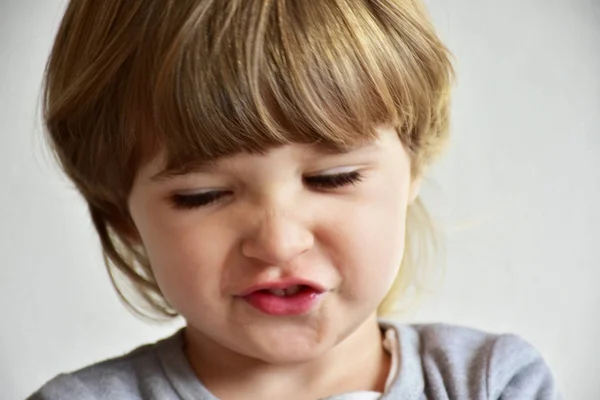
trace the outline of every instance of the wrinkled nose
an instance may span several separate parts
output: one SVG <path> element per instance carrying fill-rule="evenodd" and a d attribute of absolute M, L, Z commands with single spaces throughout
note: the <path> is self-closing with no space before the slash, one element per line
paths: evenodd
<path fill-rule="evenodd" d="M 269 265 L 283 265 L 290 262 L 295 258 L 312 248 L 314 244 L 314 238 L 311 230 L 302 223 L 298 218 L 286 213 L 278 212 L 266 212 L 259 220 L 256 227 L 244 240 L 242 244 L 242 252 L 246 257 L 258 260 Z"/>

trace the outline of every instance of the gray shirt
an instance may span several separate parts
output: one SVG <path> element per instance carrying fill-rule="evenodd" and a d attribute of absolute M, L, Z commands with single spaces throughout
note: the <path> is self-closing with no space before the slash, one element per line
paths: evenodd
<path fill-rule="evenodd" d="M 406 325 L 380 321 L 382 330 L 394 329 L 397 338 L 398 368 L 381 400 L 500 399 L 504 400 L 525 399 L 555 400 L 560 398 L 550 371 L 540 354 L 529 344 L 515 335 L 492 335 L 466 328 L 440 324 Z M 157 343 L 141 347 L 124 356 L 102 362 L 69 374 L 63 374 L 56 377 L 31 396 L 29 400 L 153 399 L 168 400 L 219 400 L 203 386 L 196 376 L 186 358 L 183 349 L 183 334 L 181 330 L 174 335 Z M 356 393 L 333 397 L 328 400 L 359 399 L 361 394 Z"/>

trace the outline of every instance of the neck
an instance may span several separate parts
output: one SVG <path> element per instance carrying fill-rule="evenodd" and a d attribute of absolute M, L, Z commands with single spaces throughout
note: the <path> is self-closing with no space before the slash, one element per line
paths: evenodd
<path fill-rule="evenodd" d="M 316 359 L 303 363 L 288 365 L 273 365 L 228 350 L 196 332 L 186 329 L 186 354 L 196 374 L 205 386 L 216 396 L 221 399 L 274 398 L 284 398 L 291 393 L 295 394 L 295 399 L 308 399 L 321 398 L 348 392 L 366 390 L 383 392 L 390 365 L 389 354 L 383 349 L 381 333 L 374 314 L 341 342 Z"/>

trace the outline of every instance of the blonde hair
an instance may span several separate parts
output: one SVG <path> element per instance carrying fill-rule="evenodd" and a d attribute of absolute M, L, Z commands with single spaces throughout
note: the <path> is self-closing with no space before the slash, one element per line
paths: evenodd
<path fill-rule="evenodd" d="M 166 156 L 168 171 L 184 172 L 201 160 L 213 159 L 242 151 L 257 152 L 288 143 L 324 143 L 337 149 L 373 137 L 375 127 L 386 124 L 394 126 L 411 157 L 413 177 L 418 177 L 443 147 L 448 135 L 449 94 L 453 73 L 448 50 L 438 38 L 420 0 L 226 0 L 112 0 L 104 3 L 93 0 L 71 0 L 66 10 L 47 65 L 44 88 L 44 120 L 49 141 L 60 164 L 86 200 L 95 227 L 99 236 L 111 280 L 125 304 L 140 315 L 158 318 L 178 315 L 162 296 L 143 248 L 130 239 L 135 229 L 126 203 L 138 168 L 162 151 Z M 419 199 L 408 210 L 405 255 L 395 283 L 378 310 L 381 315 L 389 313 L 427 262 L 435 232 Z"/>

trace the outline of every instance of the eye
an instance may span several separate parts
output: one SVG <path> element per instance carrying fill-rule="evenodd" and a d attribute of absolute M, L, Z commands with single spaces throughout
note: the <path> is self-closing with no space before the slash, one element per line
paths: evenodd
<path fill-rule="evenodd" d="M 171 197 L 171 201 L 173 205 L 176 209 L 192 209 L 207 206 L 216 203 L 221 200 L 225 197 L 230 194 L 230 192 L 224 191 L 212 191 L 208 192 L 193 194 L 176 194 Z"/>
<path fill-rule="evenodd" d="M 359 182 L 363 179 L 363 175 L 358 171 L 351 171 L 351 172 L 335 174 L 329 174 L 310 176 L 304 178 L 306 184 L 318 189 L 335 189 L 341 187 L 350 185 L 354 185 Z"/>

